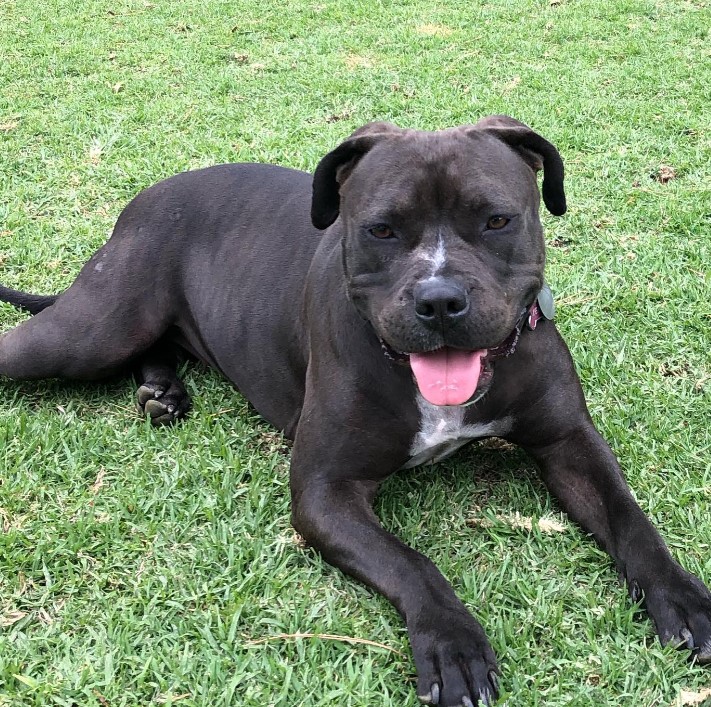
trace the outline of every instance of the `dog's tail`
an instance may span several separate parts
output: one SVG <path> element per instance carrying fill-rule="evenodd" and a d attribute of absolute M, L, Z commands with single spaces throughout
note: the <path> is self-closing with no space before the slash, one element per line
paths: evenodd
<path fill-rule="evenodd" d="M 5 287 L 0 284 L 0 300 L 27 311 L 34 315 L 40 312 L 53 304 L 57 299 L 59 295 L 38 295 L 24 292 Z"/>

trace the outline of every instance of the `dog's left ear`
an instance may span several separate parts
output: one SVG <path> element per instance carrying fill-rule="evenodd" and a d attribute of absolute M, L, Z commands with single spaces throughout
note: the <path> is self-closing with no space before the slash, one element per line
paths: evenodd
<path fill-rule="evenodd" d="M 404 132 L 395 125 L 385 122 L 372 122 L 356 130 L 349 138 L 328 154 L 320 161 L 314 173 L 311 215 L 313 225 L 320 230 L 327 229 L 337 218 L 340 211 L 340 187 L 346 180 L 359 160 L 377 144 L 382 140 Z"/>
<path fill-rule="evenodd" d="M 567 209 L 564 187 L 564 167 L 562 159 L 556 147 L 526 125 L 508 116 L 502 115 L 495 115 L 484 118 L 467 130 L 489 132 L 516 150 L 535 172 L 543 168 L 542 194 L 545 205 L 552 214 L 559 216 L 565 213 Z"/>

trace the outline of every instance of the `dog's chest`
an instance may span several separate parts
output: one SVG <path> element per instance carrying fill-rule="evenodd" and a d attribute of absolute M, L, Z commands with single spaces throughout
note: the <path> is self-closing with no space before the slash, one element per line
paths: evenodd
<path fill-rule="evenodd" d="M 420 411 L 420 428 L 412 442 L 410 449 L 410 458 L 402 468 L 411 468 L 419 465 L 436 463 L 448 457 L 470 441 L 490 436 L 504 435 L 509 429 L 511 423 L 507 418 L 484 423 L 465 424 L 466 409 L 462 407 L 441 407 L 430 404 L 418 394 L 418 407 Z"/>

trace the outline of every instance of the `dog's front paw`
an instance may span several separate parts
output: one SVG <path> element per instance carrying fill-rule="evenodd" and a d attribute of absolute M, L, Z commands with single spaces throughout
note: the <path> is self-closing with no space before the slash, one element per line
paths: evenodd
<path fill-rule="evenodd" d="M 138 408 L 140 413 L 150 418 L 152 424 L 158 426 L 172 423 L 185 416 L 190 407 L 190 398 L 186 390 L 176 381 L 156 382 L 146 381 L 137 390 L 137 400 Z"/>
<path fill-rule="evenodd" d="M 711 663 L 711 592 L 699 579 L 677 566 L 669 575 L 663 573 L 660 578 L 641 588 L 644 598 L 645 606 L 655 625 L 657 633 L 663 645 L 671 644 L 690 649 L 693 657 L 700 663 Z M 634 600 L 637 590 L 635 581 L 631 581 L 630 592 Z"/>
<path fill-rule="evenodd" d="M 498 669 L 494 653 L 481 626 L 471 615 L 463 611 L 451 611 L 439 610 L 426 619 L 417 621 L 410 629 L 410 638 L 418 674 L 418 696 L 423 703 L 445 707 L 470 707 L 492 705 L 498 697 Z"/>

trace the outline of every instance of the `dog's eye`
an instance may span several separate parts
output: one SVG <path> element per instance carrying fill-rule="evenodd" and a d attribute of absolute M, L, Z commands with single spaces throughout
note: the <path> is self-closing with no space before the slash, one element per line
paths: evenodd
<path fill-rule="evenodd" d="M 487 223 L 487 229 L 497 230 L 501 229 L 509 223 L 510 219 L 506 218 L 507 217 L 497 215 L 490 218 Z"/>
<path fill-rule="evenodd" d="M 369 233 L 375 237 L 379 239 L 386 239 L 394 237 L 394 233 L 392 229 L 388 226 L 383 224 L 379 224 L 369 229 Z"/>

